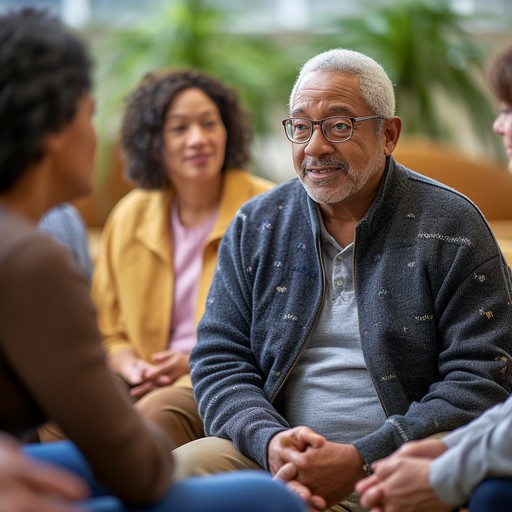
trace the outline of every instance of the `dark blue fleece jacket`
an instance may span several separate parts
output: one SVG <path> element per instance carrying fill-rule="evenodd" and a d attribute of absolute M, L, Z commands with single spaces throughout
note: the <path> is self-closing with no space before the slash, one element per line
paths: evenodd
<path fill-rule="evenodd" d="M 415 173 L 390 158 L 375 201 L 356 228 L 354 250 L 354 282 L 362 347 L 367 366 L 388 420 L 377 431 L 353 442 L 367 464 L 394 451 L 406 441 L 453 429 L 473 419 L 490 406 L 505 399 L 511 391 L 512 309 L 510 272 L 494 238 L 480 211 L 465 197 L 446 186 Z M 221 243 L 217 267 L 204 314 L 198 329 L 198 342 L 191 355 L 192 381 L 207 435 L 231 439 L 241 452 L 268 469 L 267 448 L 271 437 L 290 426 L 280 412 L 281 389 L 306 345 L 322 305 L 325 289 L 317 208 L 296 178 L 247 202 L 239 211 Z"/>

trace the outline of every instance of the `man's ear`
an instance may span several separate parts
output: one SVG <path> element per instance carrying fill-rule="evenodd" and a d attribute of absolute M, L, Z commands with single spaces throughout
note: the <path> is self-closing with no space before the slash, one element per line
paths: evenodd
<path fill-rule="evenodd" d="M 383 121 L 382 131 L 382 135 L 384 139 L 384 143 L 385 155 L 388 156 L 393 152 L 398 142 L 400 136 L 402 125 L 401 119 L 395 115 L 394 117 L 387 119 Z"/>

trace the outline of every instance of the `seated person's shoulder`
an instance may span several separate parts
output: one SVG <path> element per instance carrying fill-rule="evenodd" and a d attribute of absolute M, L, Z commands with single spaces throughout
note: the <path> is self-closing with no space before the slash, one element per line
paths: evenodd
<path fill-rule="evenodd" d="M 53 275 L 60 275 L 69 272 L 74 273 L 75 266 L 67 249 L 56 242 L 47 235 L 33 228 L 22 228 L 15 235 L 7 237 L 0 258 L 0 265 L 3 274 L 7 273 L 12 278 L 18 277 L 24 280 L 33 279 L 41 277 L 47 280 Z"/>
<path fill-rule="evenodd" d="M 240 173 L 240 178 L 247 182 L 252 189 L 252 194 L 258 194 L 269 190 L 275 187 L 276 183 L 262 177 L 254 175 L 248 172 Z"/>
<path fill-rule="evenodd" d="M 69 307 L 76 307 L 79 301 L 84 301 L 89 295 L 89 283 L 82 271 L 75 265 L 68 250 L 40 231 L 34 225 L 30 228 L 21 223 L 17 226 L 22 228 L 14 235 L 8 236 L 0 251 L 0 288 L 2 292 L 0 299 L 0 310 L 8 316 L 37 311 L 45 311 L 52 312 L 57 309 L 63 310 Z M 0 234 L 8 235 L 5 230 Z M 3 316 L 5 321 L 10 319 Z M 59 306 L 55 308 L 57 301 Z"/>
<path fill-rule="evenodd" d="M 168 191 L 163 190 L 135 188 L 122 197 L 113 208 L 108 217 L 106 224 L 111 226 L 119 224 L 130 231 L 134 227 L 143 220 L 149 209 L 163 212 L 170 196 Z"/>
<path fill-rule="evenodd" d="M 77 208 L 70 204 L 66 203 L 62 203 L 48 211 L 40 220 L 39 227 L 44 231 L 50 233 L 64 229 L 70 225 L 76 228 L 85 229 L 85 224 L 83 219 Z"/>
<path fill-rule="evenodd" d="M 298 179 L 292 179 L 280 184 L 275 184 L 267 189 L 261 194 L 252 199 L 248 204 L 254 204 L 255 208 L 259 206 L 263 208 L 273 205 L 281 206 L 285 202 L 289 204 L 294 202 L 295 199 L 303 202 L 306 198 L 306 194 Z"/>
<path fill-rule="evenodd" d="M 0 212 L 0 235 L 2 242 L 0 249 L 0 265 L 5 261 L 22 255 L 23 253 L 30 252 L 29 257 L 32 257 L 33 253 L 37 253 L 39 247 L 45 247 L 49 244 L 50 251 L 55 245 L 47 235 L 40 232 L 35 226 L 25 219 L 6 210 L 2 209 Z"/>

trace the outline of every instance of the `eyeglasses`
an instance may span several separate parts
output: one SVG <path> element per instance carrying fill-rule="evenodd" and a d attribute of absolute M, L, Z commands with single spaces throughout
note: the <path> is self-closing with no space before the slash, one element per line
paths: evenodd
<path fill-rule="evenodd" d="M 282 121 L 287 138 L 293 143 L 300 144 L 304 144 L 310 141 L 312 137 L 315 125 L 319 125 L 325 138 L 329 142 L 337 143 L 344 142 L 350 139 L 352 136 L 355 123 L 357 122 L 375 119 L 384 119 L 384 117 L 376 115 L 357 117 L 334 116 L 316 121 L 305 118 L 289 118 Z"/>

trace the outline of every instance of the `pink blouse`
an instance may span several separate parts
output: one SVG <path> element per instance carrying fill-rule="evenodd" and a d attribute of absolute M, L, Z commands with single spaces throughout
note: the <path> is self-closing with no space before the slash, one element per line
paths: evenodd
<path fill-rule="evenodd" d="M 170 342 L 169 346 L 171 350 L 189 354 L 196 343 L 196 327 L 194 322 L 199 278 L 202 266 L 203 250 L 208 236 L 212 230 L 218 215 L 217 211 L 203 224 L 191 227 L 185 226 L 180 222 L 176 200 L 171 206 L 171 234 L 173 242 L 174 295 L 171 322 Z"/>

